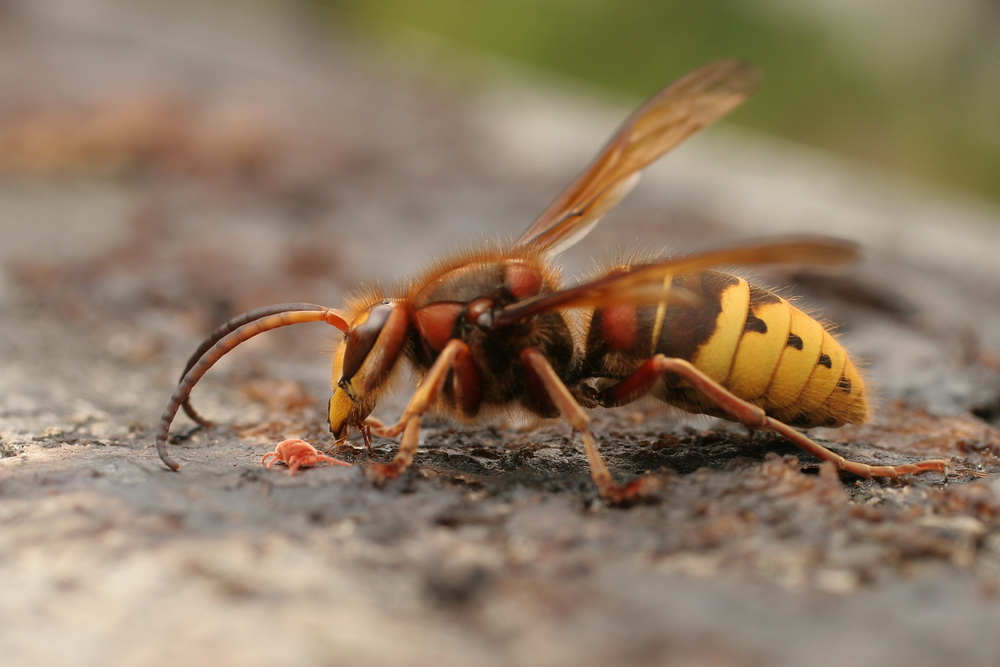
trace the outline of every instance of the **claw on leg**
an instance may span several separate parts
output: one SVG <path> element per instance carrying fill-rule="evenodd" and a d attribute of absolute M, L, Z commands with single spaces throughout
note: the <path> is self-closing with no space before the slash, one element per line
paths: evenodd
<path fill-rule="evenodd" d="M 389 463 L 376 463 L 369 466 L 366 472 L 370 479 L 377 484 L 381 484 L 396 478 L 411 465 L 419 444 L 420 420 L 414 417 L 406 426 L 396 454 Z"/>
<path fill-rule="evenodd" d="M 618 484 L 613 478 L 598 450 L 596 443 L 589 429 L 581 431 L 581 436 L 591 469 L 591 476 L 601 496 L 609 505 L 620 506 L 626 506 L 641 502 L 648 501 L 655 498 L 663 482 L 657 477 L 650 475 L 642 475 L 635 478 L 625 485 Z"/>

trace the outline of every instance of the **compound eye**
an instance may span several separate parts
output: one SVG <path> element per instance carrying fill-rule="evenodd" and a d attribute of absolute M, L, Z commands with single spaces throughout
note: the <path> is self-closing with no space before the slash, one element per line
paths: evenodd
<path fill-rule="evenodd" d="M 351 329 L 347 337 L 342 370 L 341 383 L 349 383 L 367 358 L 394 308 L 391 304 L 379 304 L 371 309 L 366 320 L 359 325 Z"/>

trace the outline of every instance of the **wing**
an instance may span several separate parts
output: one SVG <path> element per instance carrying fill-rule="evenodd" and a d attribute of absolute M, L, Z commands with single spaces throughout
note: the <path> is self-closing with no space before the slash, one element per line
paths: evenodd
<path fill-rule="evenodd" d="M 757 242 L 751 242 L 633 267 L 624 272 L 611 274 L 587 283 L 510 304 L 494 319 L 492 328 L 496 329 L 513 324 L 538 314 L 559 309 L 589 307 L 595 308 L 621 304 L 650 305 L 666 301 L 692 302 L 694 296 L 682 290 L 669 290 L 667 282 L 671 276 L 726 265 L 747 265 L 781 263 L 807 264 L 813 266 L 835 266 L 851 261 L 858 256 L 858 245 L 845 240 L 819 236 L 791 236 Z"/>
<path fill-rule="evenodd" d="M 728 60 L 711 63 L 689 74 L 665 88 L 633 113 L 582 175 L 542 213 L 517 241 L 517 245 L 537 244 L 557 254 L 582 238 L 597 223 L 601 216 L 620 201 L 637 183 L 641 170 L 692 134 L 722 117 L 745 100 L 756 88 L 760 79 L 759 71 L 750 65 L 739 61 Z"/>

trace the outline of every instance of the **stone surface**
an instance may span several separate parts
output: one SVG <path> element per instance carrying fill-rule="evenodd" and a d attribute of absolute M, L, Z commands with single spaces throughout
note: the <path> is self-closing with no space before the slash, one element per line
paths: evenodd
<path fill-rule="evenodd" d="M 180 474 L 167 472 L 152 449 L 153 428 L 187 356 L 221 320 L 266 303 L 310 301 L 336 306 L 358 282 L 399 279 L 449 248 L 521 232 L 630 110 L 601 108 L 577 92 L 534 87 L 462 87 L 382 61 L 335 32 L 331 41 L 305 9 L 266 3 L 126 3 L 51 0 L 0 3 L 0 261 L 0 580 L 0 653 L 10 665 L 470 665 L 993 665 L 1000 661 L 1000 537 L 998 327 L 1000 215 L 995 211 L 760 138 L 716 130 L 681 148 L 564 260 L 572 273 L 614 244 L 691 250 L 742 237 L 790 230 L 831 232 L 864 241 L 869 259 L 844 276 L 762 273 L 835 322 L 881 392 L 880 407 L 871 425 L 813 432 L 846 457 L 890 462 L 945 456 L 952 472 L 891 481 L 839 476 L 786 444 L 706 418 L 681 417 L 656 406 L 595 416 L 602 449 L 620 479 L 650 470 L 664 481 L 658 501 L 625 509 L 605 508 L 591 486 L 584 457 L 566 428 L 467 427 L 431 421 L 413 469 L 380 490 L 366 481 L 364 463 L 392 456 L 393 442 L 333 447 L 323 422 L 331 334 L 318 325 L 274 332 L 243 345 L 205 378 L 194 400 L 220 427 L 197 431 L 182 417 L 175 425 Z M 350 468 L 264 469 L 259 458 L 284 437 L 304 437 L 359 465 Z M 406 392 L 379 409 L 392 420 Z"/>

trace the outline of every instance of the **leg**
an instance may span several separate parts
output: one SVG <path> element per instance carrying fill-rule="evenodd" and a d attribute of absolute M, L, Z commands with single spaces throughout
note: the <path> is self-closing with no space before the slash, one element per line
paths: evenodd
<path fill-rule="evenodd" d="M 366 472 L 371 479 L 378 484 L 397 478 L 401 474 L 411 465 L 419 444 L 420 417 L 414 417 L 407 423 L 396 454 L 390 463 L 375 463 L 369 466 Z"/>
<path fill-rule="evenodd" d="M 527 348 L 520 354 L 527 369 L 534 372 L 560 414 L 580 434 L 588 460 L 592 478 L 602 497 L 610 504 L 623 504 L 639 500 L 650 495 L 658 485 L 658 480 L 650 477 L 639 477 L 624 487 L 615 482 L 599 452 L 597 445 L 589 429 L 589 416 L 577 401 L 541 352 L 534 348 Z"/>
<path fill-rule="evenodd" d="M 452 339 L 446 345 L 431 367 L 422 379 L 398 422 L 387 428 L 375 420 L 369 419 L 364 424 L 378 435 L 384 437 L 393 437 L 403 432 L 398 451 L 390 463 L 376 463 L 369 467 L 369 474 L 377 483 L 396 478 L 411 465 L 419 442 L 419 430 L 421 418 L 430 408 L 440 389 L 446 380 L 456 358 L 467 353 L 468 347 L 462 340 Z"/>
<path fill-rule="evenodd" d="M 353 425 L 349 424 L 345 425 L 342 435 L 334 441 L 334 445 L 341 445 L 349 439 L 352 427 L 357 429 L 363 438 L 363 442 L 369 454 L 373 455 L 372 446 L 372 433 L 381 434 L 388 428 L 379 420 L 373 417 L 369 416 L 359 425 Z"/>
<path fill-rule="evenodd" d="M 928 471 L 946 472 L 946 462 L 942 460 L 928 460 L 896 466 L 873 466 L 848 460 L 815 442 L 797 430 L 765 414 L 764 410 L 738 397 L 685 360 L 656 355 L 644 364 L 631 375 L 617 384 L 602 391 L 600 396 L 601 404 L 610 407 L 624 404 L 649 391 L 661 376 L 668 373 L 679 376 L 735 420 L 752 430 L 766 429 L 777 433 L 821 460 L 833 462 L 839 469 L 867 478 L 875 476 L 892 478 L 907 474 L 916 474 Z"/>
<path fill-rule="evenodd" d="M 444 383 L 457 356 L 467 354 L 468 346 L 462 341 L 458 339 L 453 339 L 448 342 L 431 367 L 420 381 L 417 388 L 396 424 L 386 427 L 376 420 L 369 418 L 365 423 L 372 427 L 372 431 L 382 437 L 394 437 L 403 432 L 412 419 L 421 417 L 428 411 L 440 388 Z"/>
<path fill-rule="evenodd" d="M 370 456 L 372 453 L 372 438 L 371 434 L 372 426 L 366 420 L 366 423 L 362 424 L 360 430 L 363 440 L 365 446 Z"/>

